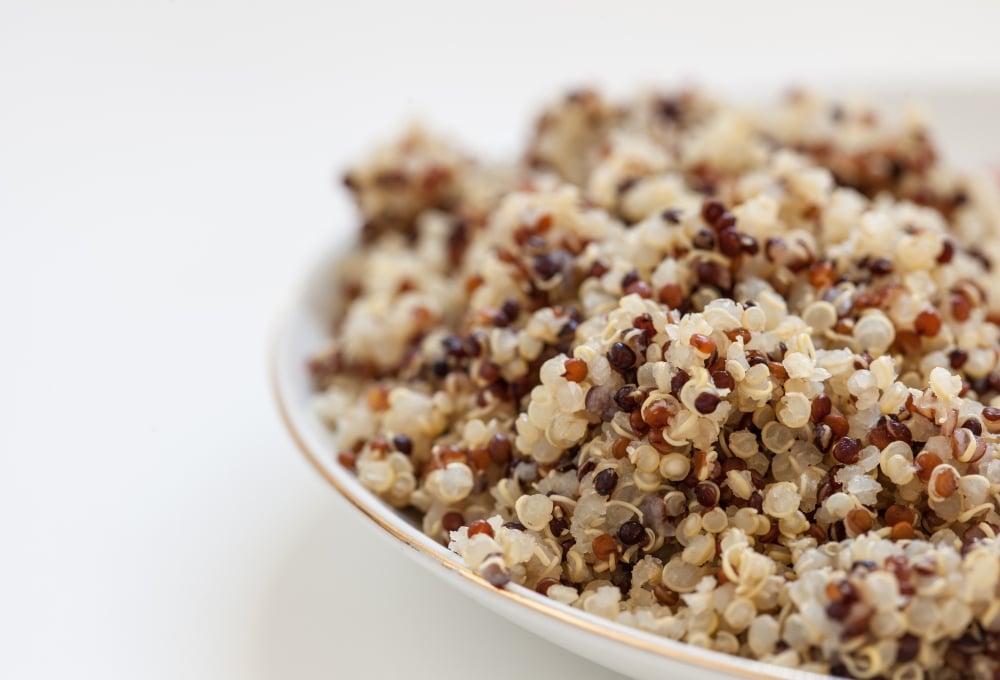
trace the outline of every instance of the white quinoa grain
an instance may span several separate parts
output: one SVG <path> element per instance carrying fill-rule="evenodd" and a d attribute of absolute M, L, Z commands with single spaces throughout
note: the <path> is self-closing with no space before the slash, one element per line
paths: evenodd
<path fill-rule="evenodd" d="M 529 529 L 535 531 L 542 531 L 552 519 L 554 504 L 550 498 L 541 494 L 534 494 L 519 497 L 515 506 L 519 521 Z"/>
<path fill-rule="evenodd" d="M 796 485 L 788 482 L 780 482 L 766 486 L 763 502 L 763 510 L 772 517 L 779 518 L 788 517 L 798 509 L 801 499 Z"/>
<path fill-rule="evenodd" d="M 684 479 L 689 473 L 691 466 L 691 459 L 683 454 L 676 453 L 672 453 L 663 457 L 659 462 L 659 470 L 664 479 L 672 481 L 679 481 Z"/>

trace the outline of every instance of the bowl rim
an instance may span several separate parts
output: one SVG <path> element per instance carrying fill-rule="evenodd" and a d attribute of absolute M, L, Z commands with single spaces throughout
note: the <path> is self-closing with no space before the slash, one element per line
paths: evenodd
<path fill-rule="evenodd" d="M 322 451 L 298 423 L 290 394 L 289 377 L 283 372 L 294 369 L 283 359 L 297 322 L 303 322 L 304 301 L 312 286 L 321 278 L 321 269 L 335 264 L 337 258 L 349 245 L 349 241 L 339 239 L 337 245 L 329 248 L 308 272 L 304 284 L 300 284 L 292 301 L 279 311 L 272 335 L 268 355 L 270 389 L 281 421 L 297 448 L 314 470 L 357 510 L 393 538 L 453 573 L 475 588 L 501 598 L 584 633 L 596 635 L 632 649 L 702 670 L 728 674 L 733 677 L 765 680 L 820 680 L 833 677 L 795 668 L 785 667 L 696 646 L 606 619 L 545 598 L 522 586 L 513 583 L 498 589 L 459 561 L 457 556 L 435 542 L 433 547 L 428 544 L 432 541 L 417 529 L 407 532 L 390 519 L 389 514 L 401 522 L 396 510 L 358 483 L 352 484 L 347 478 L 351 473 L 336 466 L 330 453 Z"/>

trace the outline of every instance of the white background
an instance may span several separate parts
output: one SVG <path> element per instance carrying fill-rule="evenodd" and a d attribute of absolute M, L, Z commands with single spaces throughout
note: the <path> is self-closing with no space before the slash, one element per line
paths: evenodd
<path fill-rule="evenodd" d="M 347 163 L 410 116 L 419 115 L 479 149 L 510 153 L 524 136 L 531 107 L 561 86 L 597 82 L 620 92 L 635 84 L 691 80 L 752 95 L 792 82 L 919 91 L 928 83 L 959 93 L 1000 86 L 1000 4 L 988 2 L 686 3 L 647 2 L 341 3 L 331 2 L 0 2 L 0 678 L 476 678 L 545 677 L 607 678 L 612 675 L 528 635 L 458 596 L 400 557 L 307 468 L 278 424 L 265 377 L 271 321 L 316 253 L 351 225 L 351 208 L 333 180 Z M 961 150 L 976 159 L 1000 158 L 1000 145 L 988 135 Z M 989 128 L 997 108 L 973 112 Z M 973 106 L 956 94 L 951 111 Z"/>

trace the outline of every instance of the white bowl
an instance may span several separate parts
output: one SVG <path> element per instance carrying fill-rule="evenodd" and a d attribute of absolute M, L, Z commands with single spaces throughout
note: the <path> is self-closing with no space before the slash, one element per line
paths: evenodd
<path fill-rule="evenodd" d="M 709 651 L 633 629 L 560 604 L 523 587 L 512 584 L 499 591 L 465 567 L 457 556 L 424 535 L 415 524 L 364 488 L 351 472 L 335 463 L 333 439 L 312 408 L 313 391 L 306 367 L 308 358 L 325 345 L 335 310 L 333 278 L 339 249 L 333 248 L 317 262 L 303 289 L 293 302 L 276 338 L 272 366 L 274 387 L 281 414 L 295 442 L 319 473 L 373 523 L 372 529 L 411 549 L 403 551 L 415 561 L 478 602 L 528 630 L 586 658 L 638 679 L 659 679 L 672 672 L 684 680 L 734 678 L 787 678 L 819 680 L 820 676 Z M 894 106 L 917 101 L 930 115 L 931 127 L 952 162 L 971 170 L 979 170 L 1000 156 L 995 145 L 983 142 L 993 131 L 995 115 L 1000 109 L 1000 90 L 993 88 L 961 90 L 952 88 L 914 92 L 882 88 L 874 102 Z"/>
<path fill-rule="evenodd" d="M 618 624 L 556 602 L 519 585 L 511 584 L 504 589 L 497 589 L 463 565 L 459 557 L 423 534 L 417 525 L 362 486 L 353 473 L 336 463 L 332 436 L 316 414 L 313 405 L 314 394 L 307 368 L 307 359 L 326 344 L 335 308 L 333 279 L 338 251 L 335 247 L 317 262 L 300 295 L 292 303 L 277 334 L 272 357 L 273 386 L 281 415 L 294 441 L 318 472 L 372 522 L 372 530 L 413 549 L 403 551 L 417 563 L 478 602 L 524 628 L 575 653 L 627 675 L 644 680 L 675 674 L 685 680 L 719 680 L 725 678 L 778 678 L 802 680 L 818 680 L 823 676 L 770 665 L 696 647 Z"/>

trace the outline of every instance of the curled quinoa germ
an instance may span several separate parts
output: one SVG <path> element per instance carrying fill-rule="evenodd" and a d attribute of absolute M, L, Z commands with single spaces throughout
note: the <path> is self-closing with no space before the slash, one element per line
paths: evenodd
<path fill-rule="evenodd" d="M 799 92 L 764 113 L 735 110 L 695 92 L 645 96 L 619 105 L 583 89 L 543 111 L 520 162 L 506 166 L 482 162 L 415 128 L 344 176 L 363 218 L 362 240 L 339 264 L 340 303 L 329 347 L 311 362 L 320 414 L 336 432 L 339 461 L 388 504 L 420 513 L 423 530 L 461 555 L 470 567 L 498 587 L 516 582 L 563 603 L 690 644 L 786 666 L 861 678 L 1000 678 L 1000 297 L 992 293 L 1000 284 L 1000 211 L 990 189 L 943 166 L 923 122 L 912 116 L 889 118 L 865 107 L 833 105 Z"/>

